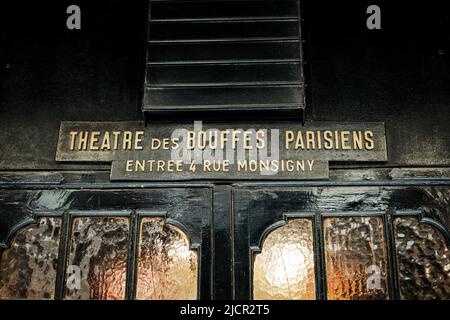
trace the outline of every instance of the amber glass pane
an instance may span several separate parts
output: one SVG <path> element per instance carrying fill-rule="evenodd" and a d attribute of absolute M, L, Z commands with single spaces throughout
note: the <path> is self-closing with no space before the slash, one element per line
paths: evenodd
<path fill-rule="evenodd" d="M 292 219 L 284 226 L 275 230 L 268 235 L 263 244 L 261 253 L 255 255 L 254 261 L 253 280 L 253 298 L 258 300 L 267 299 L 286 299 L 311 300 L 315 298 L 314 260 L 312 222 L 308 219 Z"/>
<path fill-rule="evenodd" d="M 327 293 L 328 299 L 341 300 L 384 299 L 388 298 L 387 283 L 387 258 L 382 217 L 340 217 L 338 218 L 326 218 L 324 222 L 325 254 L 326 261 Z"/>
<path fill-rule="evenodd" d="M 128 218 L 106 217 L 80 217 L 74 219 L 71 235 L 70 248 L 67 267 L 66 282 L 66 299 L 124 299 L 125 292 L 126 272 L 126 265 L 129 243 L 129 223 Z"/>
<path fill-rule="evenodd" d="M 450 253 L 443 235 L 439 231 L 428 225 L 420 224 L 417 218 L 413 217 L 399 217 L 394 220 L 395 239 L 397 255 L 398 276 L 400 289 L 400 297 L 403 299 L 450 299 Z"/>
<path fill-rule="evenodd" d="M 190 250 L 187 236 L 178 228 L 171 225 L 165 224 L 162 218 L 143 218 L 141 222 L 140 229 L 138 260 L 137 289 L 136 299 L 159 300 L 170 300 L 187 299 L 192 300 L 197 298 L 198 258 L 196 252 Z"/>
<path fill-rule="evenodd" d="M 5 250 L 1 256 L 0 261 L 0 298 L 5 299 L 52 299 L 54 295 L 59 243 L 61 227 L 61 218 L 39 218 L 37 226 L 29 226 L 19 231 L 13 240 L 10 248 Z"/>

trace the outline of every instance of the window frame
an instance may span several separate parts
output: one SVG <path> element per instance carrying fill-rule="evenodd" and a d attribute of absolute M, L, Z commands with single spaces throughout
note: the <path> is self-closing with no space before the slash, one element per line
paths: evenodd
<path fill-rule="evenodd" d="M 328 218 L 355 217 L 378 217 L 382 219 L 384 233 L 384 242 L 386 250 L 386 270 L 387 300 L 400 300 L 400 288 L 398 276 L 397 253 L 394 231 L 394 220 L 399 217 L 413 217 L 417 219 L 419 224 L 429 225 L 442 235 L 446 241 L 447 247 L 450 247 L 450 233 L 444 225 L 432 218 L 425 216 L 421 210 L 397 210 L 393 211 L 389 210 L 377 210 L 369 211 L 326 211 L 286 212 L 282 214 L 282 219 L 273 223 L 263 231 L 259 239 L 258 244 L 249 248 L 249 265 L 250 269 L 249 284 L 249 293 L 252 300 L 254 291 L 253 284 L 254 262 L 256 254 L 261 253 L 263 249 L 263 245 L 265 240 L 271 232 L 288 224 L 289 219 L 302 218 L 312 220 L 313 251 L 314 255 L 315 288 L 316 300 L 328 300 L 327 291 L 327 278 L 325 248 L 324 220 Z"/>

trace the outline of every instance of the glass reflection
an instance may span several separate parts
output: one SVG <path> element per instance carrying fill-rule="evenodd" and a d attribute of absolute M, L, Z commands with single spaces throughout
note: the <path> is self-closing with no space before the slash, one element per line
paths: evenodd
<path fill-rule="evenodd" d="M 137 299 L 157 300 L 177 300 L 181 299 L 192 300 L 197 298 L 198 257 L 196 252 L 190 250 L 187 236 L 178 228 L 174 226 L 166 224 L 162 218 L 151 217 L 142 219 L 140 226 L 138 257 L 137 289 L 136 296 Z"/>
<path fill-rule="evenodd" d="M 74 218 L 71 236 L 70 249 L 67 265 L 66 282 L 66 299 L 83 299 L 110 300 L 125 299 L 126 266 L 129 243 L 129 225 L 128 218 L 108 217 L 80 217 Z"/>
<path fill-rule="evenodd" d="M 328 299 L 336 300 L 388 299 L 387 282 L 387 258 L 384 235 L 383 221 L 381 217 L 340 217 L 338 218 L 325 218 L 324 223 L 325 257 L 326 261 L 327 291 Z"/>
<path fill-rule="evenodd" d="M 399 217 L 394 220 L 395 241 L 397 254 L 397 263 L 400 293 L 401 299 L 450 299 L 450 254 L 445 239 L 441 233 L 429 225 L 420 224 L 418 219 L 414 217 Z"/>
<path fill-rule="evenodd" d="M 313 243 L 312 222 L 308 219 L 290 219 L 288 224 L 275 230 L 268 235 L 263 244 L 261 253 L 257 254 L 254 259 L 253 282 L 253 298 L 257 300 L 270 299 L 286 299 L 311 300 L 315 299 L 314 257 L 313 250 Z"/>
<path fill-rule="evenodd" d="M 38 219 L 38 224 L 26 227 L 18 232 L 12 242 L 11 247 L 5 250 L 1 256 L 0 261 L 0 298 L 5 299 L 52 299 L 54 295 L 59 243 L 61 228 L 61 219 L 53 217 L 46 217 Z"/>

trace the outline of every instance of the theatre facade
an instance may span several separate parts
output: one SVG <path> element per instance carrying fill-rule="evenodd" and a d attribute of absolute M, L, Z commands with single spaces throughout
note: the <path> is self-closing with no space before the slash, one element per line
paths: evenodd
<path fill-rule="evenodd" d="M 368 28 L 368 1 L 228 0 L 144 0 L 140 1 L 104 0 L 79 3 L 81 29 L 68 29 L 67 1 L 31 3 L 26 6 L 10 5 L 3 10 L 0 57 L 0 299 L 92 299 L 97 300 L 248 299 L 343 300 L 450 299 L 450 5 L 443 1 L 420 7 L 381 2 L 381 29 Z"/>

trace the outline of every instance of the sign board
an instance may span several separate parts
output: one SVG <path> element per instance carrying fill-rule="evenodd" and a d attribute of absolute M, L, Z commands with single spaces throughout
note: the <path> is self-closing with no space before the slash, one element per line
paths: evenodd
<path fill-rule="evenodd" d="M 375 162 L 387 160 L 385 131 L 384 123 L 355 123 L 313 122 L 303 125 L 292 122 L 268 123 L 204 123 L 199 121 L 191 123 L 159 123 L 146 126 L 141 122 L 61 122 L 56 157 L 57 162 L 111 162 L 111 181 L 150 181 L 203 180 L 307 180 L 328 179 L 328 161 L 366 161 Z"/>

